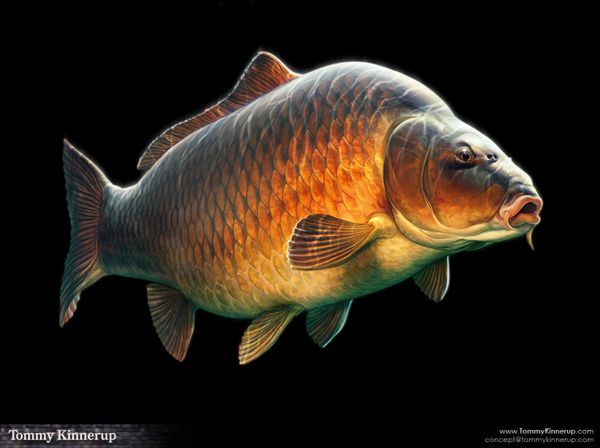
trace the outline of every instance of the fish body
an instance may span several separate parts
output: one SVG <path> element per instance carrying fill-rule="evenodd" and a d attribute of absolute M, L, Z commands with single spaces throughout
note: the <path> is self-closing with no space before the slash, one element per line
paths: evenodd
<path fill-rule="evenodd" d="M 511 199 L 528 197 L 535 208 L 527 232 L 538 222 L 541 203 L 529 177 L 513 165 L 489 139 L 457 119 L 447 105 L 427 87 L 397 72 L 373 64 L 353 62 L 330 65 L 304 75 L 295 74 L 269 53 L 258 53 L 231 94 L 214 107 L 166 131 L 149 147 L 137 166 L 146 171 L 137 184 L 123 189 L 112 184 L 93 163 L 66 142 L 64 156 L 73 237 L 61 293 L 61 325 L 73 315 L 81 291 L 103 276 L 118 275 L 150 281 L 149 303 L 156 329 L 167 350 L 178 359 L 184 358 L 194 327 L 196 309 L 228 317 L 254 319 L 240 345 L 240 363 L 248 363 L 269 349 L 286 326 L 299 312 L 308 311 L 307 326 L 311 338 L 324 347 L 343 327 L 352 300 L 413 277 L 422 290 L 434 300 L 441 300 L 448 287 L 448 255 L 524 234 L 510 225 Z M 474 153 L 484 147 L 483 159 L 496 167 L 468 165 L 480 170 L 477 181 L 462 178 L 468 162 L 455 158 L 464 156 L 465 147 Z M 446 192 L 472 188 L 482 198 L 462 214 Z M 433 147 L 453 146 L 436 159 Z M 444 157 L 465 165 L 448 169 Z"/>

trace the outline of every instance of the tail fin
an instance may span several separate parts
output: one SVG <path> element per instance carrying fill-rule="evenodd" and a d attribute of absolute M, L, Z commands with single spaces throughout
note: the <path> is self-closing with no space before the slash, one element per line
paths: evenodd
<path fill-rule="evenodd" d="M 60 295 L 60 308 L 59 323 L 61 327 L 73 316 L 82 291 L 98 280 L 104 275 L 98 263 L 98 234 L 105 187 L 111 184 L 104 174 L 87 158 L 66 140 L 64 140 L 63 160 L 68 207 L 71 225 L 71 238 L 69 250 L 65 265 Z"/>

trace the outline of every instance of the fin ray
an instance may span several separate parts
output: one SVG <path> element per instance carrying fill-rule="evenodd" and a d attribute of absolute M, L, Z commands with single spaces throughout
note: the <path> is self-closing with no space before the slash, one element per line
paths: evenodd
<path fill-rule="evenodd" d="M 71 238 L 69 250 L 65 264 L 60 293 L 60 304 L 59 323 L 61 327 L 71 319 L 76 311 L 81 292 L 105 275 L 98 264 L 98 230 L 101 219 L 101 211 L 104 195 L 104 189 L 110 183 L 100 169 L 65 139 L 63 151 L 63 159 L 69 216 L 71 224 Z"/>
<path fill-rule="evenodd" d="M 254 319 L 243 335 L 239 348 L 239 362 L 241 366 L 247 364 L 261 356 L 271 348 L 291 321 L 299 312 L 299 310 L 291 309 L 285 309 L 268 312 L 259 317 Z"/>
<path fill-rule="evenodd" d="M 336 218 L 330 215 L 320 214 L 314 214 L 304 218 L 297 223 L 288 244 L 288 249 L 287 253 L 289 262 L 292 268 L 298 270 L 311 270 L 324 269 L 337 266 L 344 263 L 356 255 L 372 242 L 375 228 L 371 223 L 358 224 Z"/>
<path fill-rule="evenodd" d="M 425 295 L 435 302 L 441 301 L 447 293 L 449 287 L 450 275 L 449 257 L 445 257 L 422 270 L 413 277 L 417 285 Z"/>
<path fill-rule="evenodd" d="M 329 344 L 333 339 L 343 328 L 347 319 L 352 302 L 352 300 L 344 302 L 312 309 L 308 311 L 306 325 L 308 333 L 314 342 L 323 348 Z"/>
<path fill-rule="evenodd" d="M 148 285 L 147 289 L 148 295 L 148 302 L 154 326 L 157 333 L 165 349 L 177 360 L 182 361 L 185 357 L 194 331 L 195 323 L 195 308 L 191 302 L 185 298 L 181 292 L 176 289 L 153 283 Z"/>
<path fill-rule="evenodd" d="M 236 85 L 228 96 L 215 105 L 205 110 L 201 113 L 175 125 L 165 131 L 152 142 L 140 158 L 136 167 L 140 170 L 146 170 L 153 166 L 170 148 L 192 133 L 205 126 L 216 121 L 250 103 L 259 97 L 300 76 L 289 69 L 276 57 L 270 53 L 261 51 L 253 58 Z"/>

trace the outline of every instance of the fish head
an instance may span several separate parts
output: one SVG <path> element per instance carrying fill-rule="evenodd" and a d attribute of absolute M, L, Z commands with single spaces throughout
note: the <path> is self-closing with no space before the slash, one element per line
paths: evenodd
<path fill-rule="evenodd" d="M 515 164 L 493 141 L 475 129 L 452 116 L 441 117 L 432 115 L 422 114 L 403 119 L 391 130 L 388 138 L 384 174 L 385 189 L 399 230 L 417 242 L 431 247 L 461 249 L 516 237 L 527 234 L 540 222 L 540 213 L 543 203 L 529 175 Z"/>

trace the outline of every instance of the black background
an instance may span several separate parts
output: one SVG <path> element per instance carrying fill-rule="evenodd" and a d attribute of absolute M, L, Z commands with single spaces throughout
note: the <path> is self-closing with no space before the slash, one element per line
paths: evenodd
<path fill-rule="evenodd" d="M 10 140 L 20 176 L 11 186 L 19 204 L 13 232 L 26 231 L 22 237 L 7 237 L 6 244 L 20 242 L 6 281 L 20 287 L 3 298 L 10 306 L 3 316 L 3 367 L 2 420 L 9 422 L 172 422 L 189 424 L 196 434 L 217 433 L 224 439 L 238 435 L 259 441 L 277 428 L 296 437 L 318 427 L 334 436 L 359 432 L 399 441 L 433 433 L 467 435 L 474 441 L 483 430 L 495 437 L 497 427 L 524 426 L 584 427 L 595 421 L 589 408 L 597 396 L 598 366 L 591 360 L 597 349 L 597 300 L 586 281 L 586 267 L 573 218 L 582 217 L 574 203 L 576 176 L 563 156 L 570 132 L 563 124 L 574 108 L 564 86 L 573 69 L 568 17 L 557 11 L 469 11 L 387 11 L 369 4 L 326 12 L 317 4 L 289 9 L 266 5 L 245 10 L 229 7 L 213 10 L 154 11 L 152 17 L 90 10 L 72 21 L 57 25 L 36 42 L 38 52 L 23 55 L 31 64 L 26 83 L 41 95 L 23 101 L 30 111 L 19 116 L 29 138 Z M 246 367 L 237 366 L 237 345 L 247 323 L 198 312 L 195 333 L 186 361 L 179 364 L 166 353 L 154 331 L 146 303 L 145 282 L 109 276 L 85 291 L 74 319 L 63 329 L 58 328 L 58 296 L 69 231 L 61 158 L 63 135 L 97 162 L 116 185 L 128 185 L 139 179 L 134 165 L 145 146 L 165 128 L 217 101 L 229 91 L 253 55 L 260 49 L 271 51 L 300 73 L 337 61 L 358 60 L 380 63 L 415 77 L 443 97 L 458 116 L 490 136 L 532 176 L 545 202 L 541 223 L 535 232 L 536 253 L 532 253 L 523 238 L 451 258 L 451 289 L 442 304 L 430 303 L 410 281 L 356 301 L 344 331 L 323 351 L 306 336 L 303 317 L 295 320 L 268 354 Z"/>

